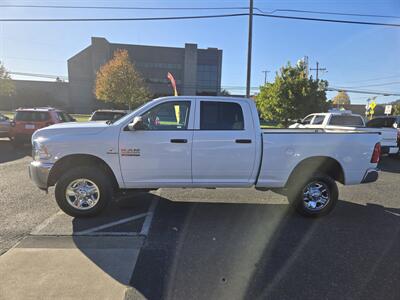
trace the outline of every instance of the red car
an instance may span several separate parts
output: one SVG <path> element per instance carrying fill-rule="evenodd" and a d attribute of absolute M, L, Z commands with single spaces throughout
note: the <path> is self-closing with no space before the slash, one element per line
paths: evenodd
<path fill-rule="evenodd" d="M 33 133 L 37 130 L 41 128 L 49 126 L 53 124 L 65 122 L 72 122 L 77 121 L 72 117 L 63 111 L 53 108 L 46 107 L 42 108 L 21 108 L 17 109 L 15 115 L 14 119 L 11 123 L 11 128 L 10 135 L 14 142 L 18 143 L 29 142 Z"/>

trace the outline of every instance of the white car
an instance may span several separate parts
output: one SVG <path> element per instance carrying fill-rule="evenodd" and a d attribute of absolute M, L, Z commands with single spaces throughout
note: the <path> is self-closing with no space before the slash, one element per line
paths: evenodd
<path fill-rule="evenodd" d="M 382 154 L 396 154 L 399 152 L 398 137 L 398 132 L 396 128 L 384 127 L 375 128 L 367 127 L 363 117 L 357 114 L 354 114 L 347 110 L 343 111 L 337 110 L 333 110 L 327 113 L 316 113 L 308 115 L 303 119 L 292 125 L 288 128 L 321 128 L 327 130 L 353 130 L 373 132 L 379 132 L 381 135 Z"/>
<path fill-rule="evenodd" d="M 299 212 L 307 216 L 318 216 L 327 214 L 333 209 L 338 198 L 337 181 L 348 185 L 372 182 L 378 179 L 377 165 L 380 154 L 379 134 L 353 131 L 333 132 L 309 129 L 291 129 L 261 130 L 255 102 L 244 98 L 181 96 L 160 98 L 148 103 L 115 122 L 97 122 L 57 124 L 36 131 L 32 138 L 34 160 L 29 169 L 31 179 L 43 190 L 55 185 L 55 195 L 57 203 L 64 212 L 75 217 L 94 215 L 103 210 L 116 192 L 122 189 L 153 189 L 173 187 L 191 188 L 252 187 L 259 189 L 286 189 L 289 200 Z"/>

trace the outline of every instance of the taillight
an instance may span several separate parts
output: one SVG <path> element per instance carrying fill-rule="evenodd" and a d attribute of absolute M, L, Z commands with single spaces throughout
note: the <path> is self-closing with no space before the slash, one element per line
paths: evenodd
<path fill-rule="evenodd" d="M 400 130 L 398 130 L 397 133 L 397 144 L 400 148 Z"/>
<path fill-rule="evenodd" d="M 381 145 L 380 143 L 376 143 L 375 145 L 371 159 L 371 163 L 378 163 L 380 159 L 381 151 Z"/>

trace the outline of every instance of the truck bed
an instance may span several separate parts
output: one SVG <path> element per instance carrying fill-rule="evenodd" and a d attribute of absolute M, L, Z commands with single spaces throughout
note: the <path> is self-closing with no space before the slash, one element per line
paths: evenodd
<path fill-rule="evenodd" d="M 267 129 L 262 131 L 262 150 L 261 165 L 256 187 L 269 187 L 280 188 L 284 187 L 290 175 L 296 166 L 307 159 L 322 158 L 333 159 L 338 162 L 346 175 L 344 179 L 344 184 L 359 184 L 362 180 L 365 173 L 365 166 L 370 164 L 371 157 L 375 144 L 380 141 L 380 136 L 378 132 L 352 131 L 313 129 Z"/>

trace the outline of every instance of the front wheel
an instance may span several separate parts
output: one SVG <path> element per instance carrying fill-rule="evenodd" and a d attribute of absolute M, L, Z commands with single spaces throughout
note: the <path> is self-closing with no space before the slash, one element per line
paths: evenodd
<path fill-rule="evenodd" d="M 74 217 L 85 217 L 94 216 L 100 213 L 105 208 L 112 198 L 112 188 L 104 171 L 94 167 L 88 167 L 84 166 L 80 167 L 74 168 L 64 173 L 58 181 L 55 188 L 55 195 L 57 203 L 62 210 L 67 214 Z"/>
<path fill-rule="evenodd" d="M 322 174 L 316 174 L 306 179 L 299 177 L 293 181 L 292 188 L 289 190 L 288 197 L 289 202 L 293 205 L 298 212 L 303 215 L 309 217 L 317 217 L 326 215 L 332 211 L 336 204 L 338 199 L 338 188 L 336 182 L 329 176 Z"/>

